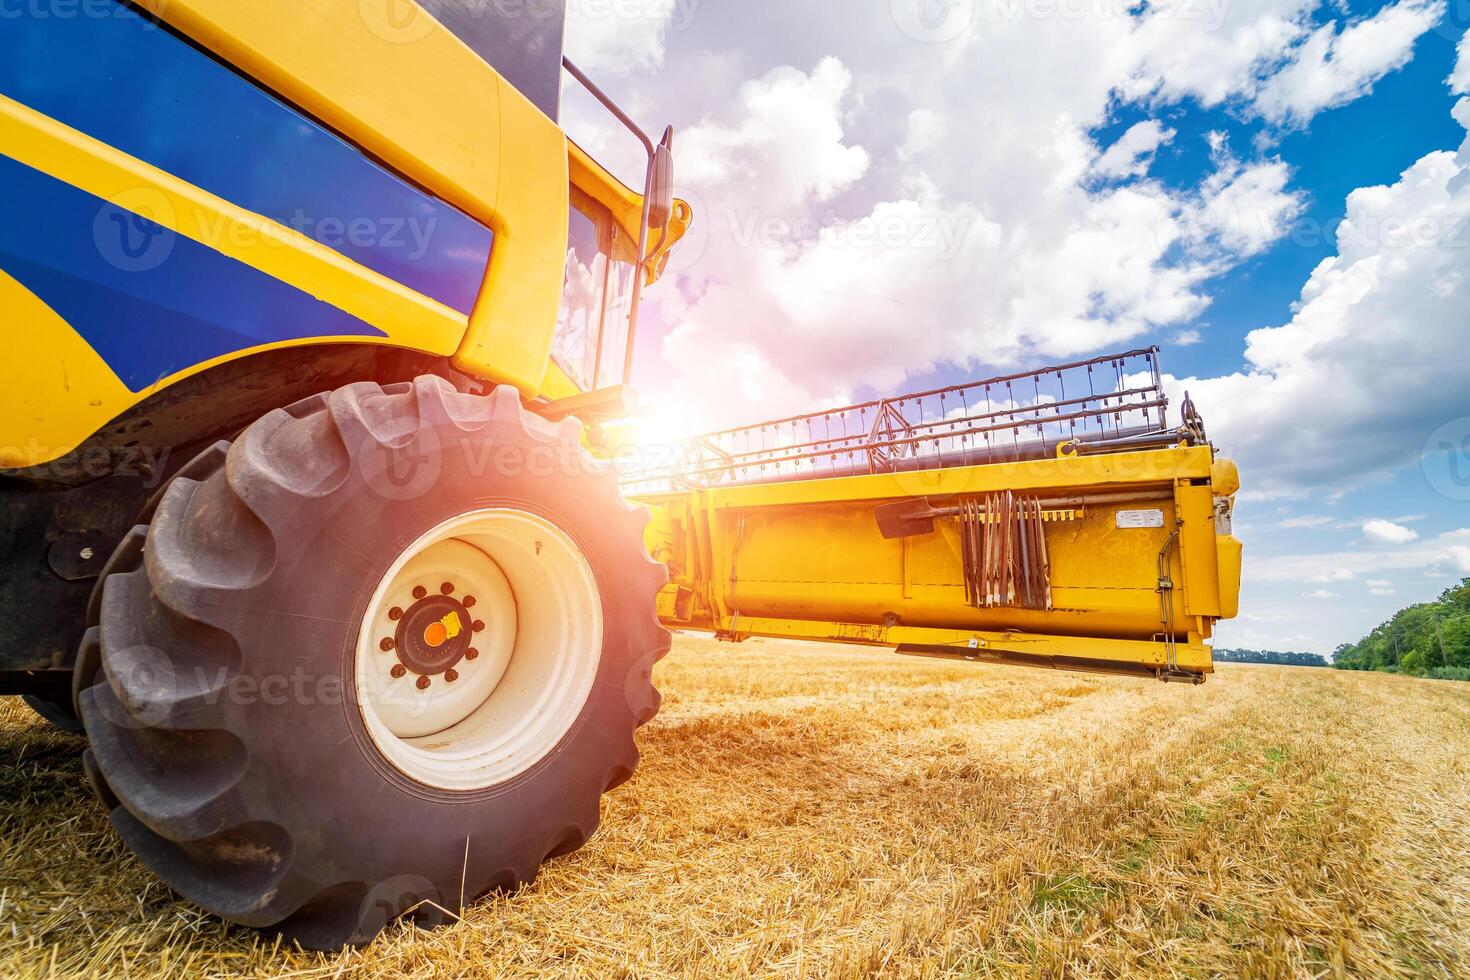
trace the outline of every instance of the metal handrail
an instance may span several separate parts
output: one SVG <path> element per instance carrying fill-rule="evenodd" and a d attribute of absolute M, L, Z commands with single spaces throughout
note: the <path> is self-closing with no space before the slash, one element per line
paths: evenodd
<path fill-rule="evenodd" d="M 652 190 L 655 173 L 656 145 L 643 129 L 609 96 L 567 57 L 563 56 L 562 63 L 564 68 L 641 142 L 645 149 L 647 162 L 638 239 L 636 271 L 632 295 L 630 299 L 622 383 L 629 384 L 631 377 L 636 333 L 648 258 L 648 245 Z M 600 331 L 598 357 L 593 381 L 596 388 L 602 368 L 600 356 L 601 336 Z M 672 135 L 672 127 L 666 127 L 663 141 L 670 142 Z"/>

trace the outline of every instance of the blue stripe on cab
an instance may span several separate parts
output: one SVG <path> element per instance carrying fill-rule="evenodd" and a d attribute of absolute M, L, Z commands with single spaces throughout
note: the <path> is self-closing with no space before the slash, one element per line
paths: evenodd
<path fill-rule="evenodd" d="M 167 376 L 210 359 L 273 342 L 318 337 L 382 337 L 384 332 L 270 275 L 9 158 L 0 155 L 0 266 L 72 325 L 133 392 Z"/>
<path fill-rule="evenodd" d="M 73 18 L 31 9 L 0 29 L 0 93 L 247 210 L 291 227 L 353 260 L 462 313 L 470 313 L 485 273 L 492 242 L 492 231 L 459 210 L 427 194 L 365 157 L 359 150 L 174 35 L 115 2 L 109 8 L 116 16 L 97 16 L 95 2 Z"/>

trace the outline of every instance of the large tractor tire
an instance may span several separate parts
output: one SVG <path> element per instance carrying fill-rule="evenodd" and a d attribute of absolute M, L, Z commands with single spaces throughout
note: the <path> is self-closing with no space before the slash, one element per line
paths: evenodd
<path fill-rule="evenodd" d="M 473 397 L 427 377 L 387 388 L 359 383 L 268 414 L 227 447 L 210 450 L 174 480 L 103 582 L 93 661 L 101 663 L 77 699 L 90 741 L 88 770 L 126 843 L 177 893 L 232 922 L 271 930 L 312 949 L 362 944 L 401 914 L 432 925 L 484 893 L 529 883 L 545 860 L 581 847 L 598 826 L 600 795 L 631 777 L 639 757 L 633 734 L 659 707 L 650 672 L 670 642 L 655 616 L 655 595 L 667 576 L 642 545 L 647 513 L 624 502 L 612 471 L 582 450 L 578 422 L 553 425 L 524 410 L 513 388 Z"/>
<path fill-rule="evenodd" d="M 56 728 L 67 733 L 76 734 L 83 732 L 83 727 L 79 718 L 74 712 L 71 704 L 58 698 L 54 699 L 32 694 L 26 694 L 21 698 L 34 712 Z"/>

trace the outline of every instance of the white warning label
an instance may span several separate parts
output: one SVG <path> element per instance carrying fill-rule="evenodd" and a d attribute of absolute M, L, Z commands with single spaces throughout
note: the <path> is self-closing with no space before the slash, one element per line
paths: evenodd
<path fill-rule="evenodd" d="M 1164 527 L 1164 514 L 1162 509 L 1149 509 L 1147 510 L 1121 510 L 1116 513 L 1116 527 L 1120 529 L 1159 528 Z"/>

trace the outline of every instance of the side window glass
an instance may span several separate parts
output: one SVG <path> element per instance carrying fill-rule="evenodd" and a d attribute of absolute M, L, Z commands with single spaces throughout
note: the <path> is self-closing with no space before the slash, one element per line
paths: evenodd
<path fill-rule="evenodd" d="M 600 246 L 598 224 L 574 205 L 570 211 L 569 232 L 564 285 L 559 320 L 553 343 L 553 357 L 582 390 L 590 390 L 596 382 L 596 362 L 607 277 L 607 257 Z"/>

